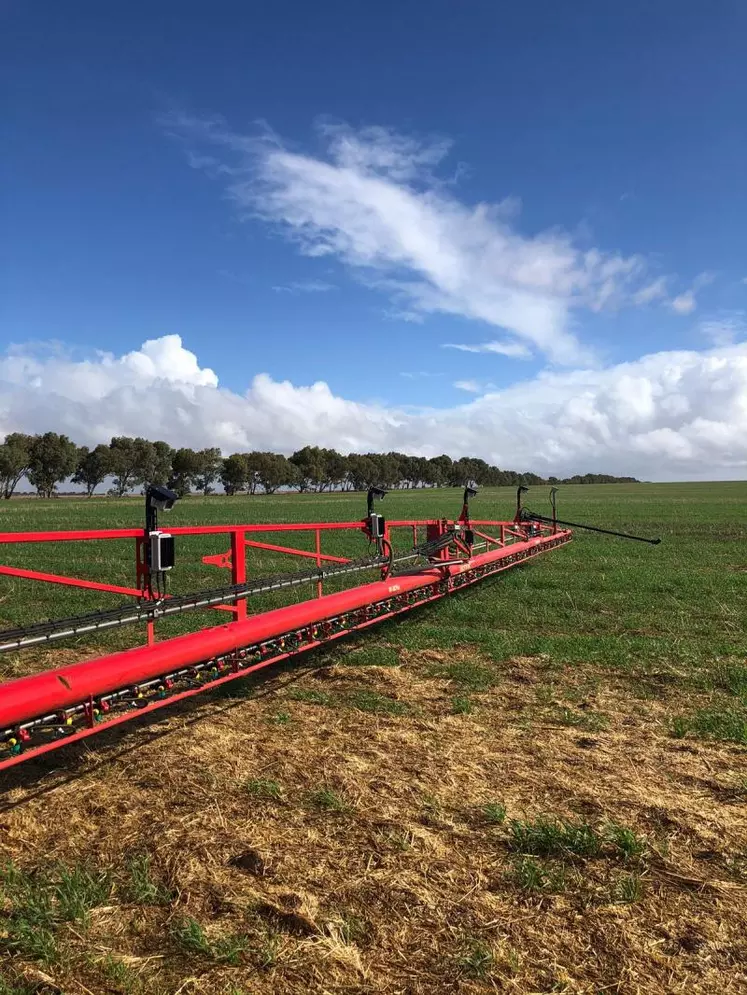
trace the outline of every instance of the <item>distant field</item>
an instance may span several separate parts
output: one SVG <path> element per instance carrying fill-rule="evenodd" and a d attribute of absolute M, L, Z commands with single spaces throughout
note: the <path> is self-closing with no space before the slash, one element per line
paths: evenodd
<path fill-rule="evenodd" d="M 663 538 L 657 547 L 578 532 L 571 544 L 449 599 L 269 674 L 166 710 L 157 721 L 106 733 L 7 776 L 0 799 L 0 995 L 41 993 L 40 968 L 65 993 L 253 995 L 485 992 L 645 995 L 734 995 L 745 990 L 747 954 L 747 517 L 747 483 L 565 486 L 559 494 L 559 517 Z M 161 524 L 360 519 L 366 508 L 363 494 L 185 499 Z M 28 500 L 0 505 L 0 530 L 124 527 L 142 524 L 142 500 Z M 133 543 L 0 548 L 0 562 L 128 584 L 134 583 Z M 0 578 L 0 626 L 86 610 L 121 600 Z M 137 626 L 92 641 L 0 658 L 0 675 L 10 676 L 143 638 Z M 227 540 L 180 540 L 172 591 L 223 584 L 229 575 L 200 563 L 200 555 L 225 551 Z M 457 489 L 391 493 L 380 509 L 391 518 L 456 516 L 461 496 Z M 474 499 L 474 517 L 511 518 L 514 489 L 491 489 Z M 290 559 L 250 552 L 253 575 L 294 567 Z M 226 619 L 214 612 L 161 626 L 160 635 Z M 336 539 L 325 550 L 364 556 L 363 539 Z M 526 505 L 547 512 L 547 488 L 533 488 Z"/>

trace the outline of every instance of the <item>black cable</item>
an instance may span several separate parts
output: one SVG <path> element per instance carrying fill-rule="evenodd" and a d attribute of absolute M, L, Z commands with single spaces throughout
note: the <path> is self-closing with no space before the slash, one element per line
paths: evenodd
<path fill-rule="evenodd" d="M 0 653 L 110 627 L 148 620 L 243 599 L 252 595 L 353 573 L 393 563 L 393 558 L 389 556 L 360 559 L 331 567 L 271 576 L 247 583 L 203 590 L 169 598 L 145 599 L 135 606 L 128 604 L 109 609 L 47 621 L 0 632 Z M 403 562 L 413 555 L 399 557 L 396 562 Z"/>

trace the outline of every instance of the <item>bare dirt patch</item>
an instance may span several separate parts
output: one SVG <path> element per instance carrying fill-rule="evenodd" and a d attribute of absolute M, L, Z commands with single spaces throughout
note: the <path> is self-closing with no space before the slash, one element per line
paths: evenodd
<path fill-rule="evenodd" d="M 499 666 L 463 646 L 453 651 L 401 652 L 402 667 L 335 667 L 272 679 L 244 700 L 221 697 L 175 710 L 157 724 L 112 737 L 94 751 L 71 749 L 11 782 L 0 817 L 0 855 L 27 870 L 82 863 L 111 871 L 114 883 L 109 903 L 93 910 L 87 929 L 60 926 L 61 957 L 43 968 L 64 992 L 235 993 L 504 991 L 508 992 L 733 993 L 747 991 L 747 796 L 740 786 L 747 772 L 745 747 L 674 739 L 666 734 L 667 695 L 640 701 L 607 674 L 560 672 L 543 657 L 521 657 Z M 522 853 L 512 841 L 512 820 L 530 824 L 542 817 L 587 825 L 604 840 L 611 824 L 630 829 L 645 851 L 631 855 L 606 845 L 597 855 Z M 169 899 L 146 905 L 128 892 L 127 861 L 144 853 Z M 493 670 L 494 685 L 475 691 L 462 682 L 485 683 L 476 666 Z M 18 974 L 32 964 L 17 954 L 3 968 Z M 207 945 L 190 938 L 187 919 L 201 925 Z M 456 695 L 469 698 L 470 713 L 453 714 Z M 113 979 L 112 961 L 125 964 L 127 981 Z"/>

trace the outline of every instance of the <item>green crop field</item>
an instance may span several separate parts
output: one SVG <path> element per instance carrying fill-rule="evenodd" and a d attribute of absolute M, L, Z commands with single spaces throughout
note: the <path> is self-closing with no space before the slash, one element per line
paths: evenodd
<path fill-rule="evenodd" d="M 489 992 L 645 995 L 736 993 L 744 990 L 747 953 L 747 665 L 744 652 L 747 611 L 747 482 L 715 484 L 566 486 L 559 493 L 559 517 L 663 539 L 655 546 L 576 531 L 572 543 L 424 609 L 277 668 L 191 700 L 20 767 L 3 777 L 0 801 L 0 995 L 28 995 L 32 992 L 233 995 Z M 160 525 L 359 520 L 365 512 L 364 494 L 185 498 Z M 142 499 L 22 499 L 0 507 L 3 531 L 133 527 L 142 525 Z M 134 585 L 134 540 L 2 547 L 0 563 Z M 5 577 L 0 578 L 0 628 L 121 603 L 122 598 Z M 0 657 L 3 678 L 144 640 L 142 627 L 132 626 L 102 635 Z M 229 573 L 201 563 L 201 555 L 227 551 L 227 537 L 179 538 L 170 589 L 177 594 L 228 582 Z M 459 490 L 392 492 L 379 508 L 390 518 L 455 517 L 461 505 Z M 516 498 L 513 489 L 486 489 L 472 503 L 474 518 L 510 519 Z M 225 613 L 205 612 L 159 623 L 158 637 L 227 620 Z M 253 549 L 247 558 L 251 577 L 307 565 Z M 366 555 L 362 535 L 324 537 L 324 552 Z M 314 593 L 296 589 L 251 601 L 250 612 Z M 546 488 L 533 488 L 525 504 L 540 513 L 549 511 Z"/>
<path fill-rule="evenodd" d="M 560 662 L 593 662 L 623 667 L 674 666 L 695 670 L 715 660 L 739 655 L 743 650 L 743 622 L 747 605 L 745 566 L 747 483 L 715 484 L 568 486 L 560 491 L 560 514 L 571 520 L 662 538 L 658 547 L 578 532 L 572 544 L 397 625 L 397 639 L 410 646 L 447 646 L 466 641 L 478 644 L 498 660 L 511 654 L 547 653 Z M 366 511 L 363 494 L 336 494 L 188 498 L 161 519 L 161 527 L 202 524 L 358 520 Z M 134 540 L 0 546 L 0 563 L 134 586 Z M 0 528 L 4 531 L 137 527 L 143 522 L 142 499 L 40 500 L 13 500 L 0 509 Z M 7 627 L 121 603 L 122 597 L 0 577 L 0 624 Z M 178 539 L 178 562 L 170 580 L 172 593 L 186 592 L 229 582 L 229 573 L 201 563 L 201 555 L 226 551 L 229 537 L 207 536 Z M 379 508 L 391 519 L 456 516 L 462 497 L 457 489 L 392 492 Z M 484 490 L 473 502 L 473 517 L 511 519 L 516 492 L 507 488 Z M 248 554 L 249 573 L 255 576 L 299 567 L 299 561 L 251 549 Z M 324 536 L 323 551 L 359 556 L 367 553 L 360 534 Z M 161 624 L 163 635 L 225 620 L 224 615 L 203 614 Z M 129 629 L 96 639 L 104 644 L 136 643 L 143 633 Z M 527 498 L 527 507 L 549 514 L 545 489 L 536 488 Z M 301 590 L 257 600 L 255 610 L 309 594 Z M 264 533 L 256 538 L 293 545 L 293 540 Z"/>

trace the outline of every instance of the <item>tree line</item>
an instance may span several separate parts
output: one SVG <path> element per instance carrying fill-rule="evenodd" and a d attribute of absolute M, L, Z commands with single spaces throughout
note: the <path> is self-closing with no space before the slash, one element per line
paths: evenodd
<path fill-rule="evenodd" d="M 121 497 L 150 482 L 166 485 L 182 497 L 193 491 L 207 495 L 215 491 L 219 484 L 227 495 L 264 493 L 271 494 L 281 488 L 295 488 L 300 492 L 349 491 L 378 486 L 389 489 L 452 486 L 462 486 L 467 480 L 483 486 L 583 483 L 635 482 L 635 478 L 596 474 L 578 475 L 563 479 L 501 469 L 477 458 L 452 459 L 447 454 L 428 459 L 395 452 L 342 455 L 333 449 L 307 445 L 289 457 L 271 452 L 234 453 L 224 458 L 219 448 L 172 448 L 167 442 L 119 436 L 95 447 L 79 447 L 65 435 L 51 432 L 36 435 L 9 433 L 0 447 L 0 493 L 9 500 L 24 477 L 42 498 L 55 496 L 57 485 L 69 480 L 85 489 L 89 497 L 106 482 L 111 482 L 108 494 Z"/>

